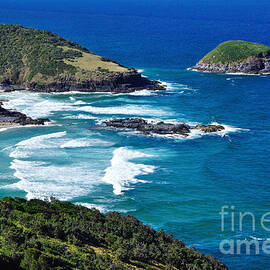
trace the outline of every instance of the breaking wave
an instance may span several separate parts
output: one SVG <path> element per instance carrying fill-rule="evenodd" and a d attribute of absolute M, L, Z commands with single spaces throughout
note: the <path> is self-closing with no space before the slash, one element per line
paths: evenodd
<path fill-rule="evenodd" d="M 141 152 L 133 150 L 128 149 L 124 147 L 120 147 L 113 152 L 113 157 L 111 160 L 111 165 L 105 170 L 105 174 L 103 178 L 103 181 L 113 186 L 113 191 L 115 195 L 120 195 L 125 191 L 130 189 L 132 184 L 135 184 L 141 182 L 145 182 L 144 180 L 140 180 L 136 178 L 137 176 L 150 174 L 154 172 L 156 168 L 155 166 L 135 163 L 130 161 L 139 158 L 151 157 L 151 155 L 145 154 Z"/>

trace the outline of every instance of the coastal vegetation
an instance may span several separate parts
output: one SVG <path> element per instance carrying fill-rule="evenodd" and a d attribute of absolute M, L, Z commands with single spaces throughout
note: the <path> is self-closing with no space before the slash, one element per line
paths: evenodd
<path fill-rule="evenodd" d="M 132 216 L 123 216 L 116 212 L 110 212 L 105 215 L 94 209 L 90 209 L 67 202 L 60 202 L 51 197 L 51 202 L 36 200 L 25 201 L 25 199 L 8 197 L 0 200 L 0 269 L 27 269 L 31 270 L 42 269 L 86 269 L 101 270 L 116 269 L 120 270 L 129 269 L 194 269 L 227 269 L 223 264 L 212 257 L 203 255 L 193 248 L 189 248 L 179 240 L 173 238 L 170 234 L 166 234 L 163 230 L 155 231 L 148 226 L 144 225 Z"/>
<path fill-rule="evenodd" d="M 48 31 L 22 27 L 18 25 L 0 25 L 0 44 L 1 48 L 0 61 L 0 79 L 10 79 L 14 84 L 26 81 L 31 82 L 37 81 L 44 82 L 54 81 L 58 77 L 62 75 L 69 76 L 75 76 L 79 78 L 83 77 L 83 73 L 91 73 L 100 72 L 100 69 L 105 69 L 109 72 L 128 72 L 129 70 L 112 61 L 105 61 L 99 56 L 94 54 L 87 49 L 72 41 L 67 40 L 59 36 Z"/>
<path fill-rule="evenodd" d="M 224 42 L 219 45 L 213 50 L 206 55 L 201 61 L 203 63 L 212 64 L 210 63 L 220 64 L 224 64 L 228 63 L 231 64 L 235 63 L 239 63 L 248 58 L 257 55 L 261 53 L 265 53 L 270 51 L 270 47 L 268 46 L 256 43 L 249 42 L 238 40 L 239 41 L 235 41 L 231 40 L 233 41 L 228 41 Z"/>
<path fill-rule="evenodd" d="M 189 69 L 203 72 L 218 73 L 229 73 L 252 74 L 270 74 L 270 47 L 265 45 L 238 40 L 233 41 L 228 41 L 224 42 L 219 45 L 200 60 L 195 66 Z"/>

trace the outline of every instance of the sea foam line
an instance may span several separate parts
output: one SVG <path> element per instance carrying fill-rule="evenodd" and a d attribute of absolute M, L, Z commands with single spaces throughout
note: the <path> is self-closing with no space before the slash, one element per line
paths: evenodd
<path fill-rule="evenodd" d="M 82 111 L 91 113 L 96 114 L 107 114 L 111 115 L 115 114 L 124 115 L 158 115 L 156 116 L 165 115 L 170 115 L 173 113 L 172 112 L 159 109 L 156 109 L 150 106 L 144 105 L 145 106 L 135 105 L 123 105 L 125 106 L 113 107 L 101 107 L 87 106 L 83 106 L 78 109 L 78 111 Z"/>
<path fill-rule="evenodd" d="M 60 148 L 78 148 L 94 146 L 96 147 L 105 146 L 113 146 L 114 144 L 114 143 L 98 139 L 94 139 L 78 138 L 80 139 L 76 139 L 70 140 L 61 145 Z"/>
<path fill-rule="evenodd" d="M 33 118 L 38 118 L 51 116 L 53 112 L 63 111 L 64 112 L 85 112 L 95 114 L 106 114 L 113 115 L 111 114 L 134 115 L 154 115 L 156 116 L 172 114 L 172 112 L 164 110 L 147 105 L 127 105 L 107 107 L 99 107 L 86 104 L 81 101 L 77 102 L 75 98 L 71 98 L 69 102 L 62 102 L 48 99 L 46 100 L 40 96 L 31 94 L 19 93 L 16 95 L 13 93 L 10 97 L 7 95 L 4 97 L 9 98 L 13 98 L 7 102 L 2 106 L 8 109 L 14 109 L 19 111 Z M 145 91 L 141 93 L 135 92 L 134 95 L 150 95 L 149 91 Z M 82 117 L 83 120 L 87 117 Z"/>
<path fill-rule="evenodd" d="M 62 118 L 67 119 L 81 119 L 88 120 L 97 119 L 97 117 L 90 115 L 84 114 L 81 114 L 77 115 L 69 115 Z"/>
<path fill-rule="evenodd" d="M 107 147 L 115 145 L 111 142 L 99 139 L 89 138 L 73 138 L 75 139 L 63 138 L 67 135 L 66 131 L 63 132 L 58 132 L 44 135 L 36 136 L 26 140 L 24 140 L 15 145 L 15 149 L 10 153 L 9 156 L 16 159 L 21 158 L 26 158 L 41 152 L 36 150 L 42 150 L 62 148 L 63 149 L 72 148 L 95 147 Z M 48 152 L 45 153 L 48 155 Z"/>
<path fill-rule="evenodd" d="M 31 199 L 35 198 L 40 199 L 47 199 L 52 196 L 61 200 L 70 200 L 81 196 L 85 196 L 90 193 L 94 185 L 99 184 L 96 179 L 100 179 L 102 171 L 90 170 L 88 164 L 82 165 L 71 165 L 56 166 L 49 163 L 37 161 L 30 161 L 14 159 L 11 163 L 10 168 L 15 170 L 14 176 L 19 179 L 19 182 L 2 187 L 2 189 L 19 189 L 24 191 L 27 193 L 26 198 Z"/>

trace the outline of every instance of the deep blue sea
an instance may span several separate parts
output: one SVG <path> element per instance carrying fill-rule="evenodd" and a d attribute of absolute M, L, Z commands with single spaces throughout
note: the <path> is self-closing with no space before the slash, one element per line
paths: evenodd
<path fill-rule="evenodd" d="M 87 47 L 93 52 L 116 60 L 124 65 L 138 69 L 144 75 L 165 82 L 169 90 L 158 92 L 143 91 L 127 95 L 70 93 L 58 95 L 17 92 L 0 94 L 0 99 L 9 99 L 6 107 L 19 110 L 33 117 L 49 117 L 54 123 L 44 127 L 29 127 L 0 130 L 0 196 L 17 196 L 30 198 L 47 198 L 51 196 L 98 209 L 104 212 L 115 210 L 125 214 L 130 214 L 157 229 L 163 229 L 204 253 L 211 254 L 227 264 L 230 269 L 268 269 L 270 258 L 261 248 L 270 237 L 270 223 L 260 224 L 260 218 L 270 210 L 270 76 L 246 76 L 196 73 L 186 70 L 222 41 L 233 39 L 240 39 L 270 45 L 270 1 L 186 0 L 129 0 L 71 1 L 57 0 L 51 1 L 9 0 L 0 2 L 0 23 L 20 24 L 24 26 L 50 30 Z M 103 119 L 132 116 L 195 124 L 215 122 L 226 126 L 225 131 L 217 134 L 205 135 L 196 132 L 188 138 L 147 137 L 134 132 L 109 129 L 100 124 Z M 236 240 L 254 240 L 261 246 L 257 256 L 253 245 L 249 256 L 243 248 L 237 253 Z M 232 250 L 225 255 L 218 246 L 225 239 L 233 241 Z M 244 218 L 242 231 L 238 225 L 240 212 L 251 212 Z M 220 211 L 223 205 L 225 213 L 224 230 L 222 232 Z M 252 228 L 252 218 L 255 218 L 255 229 Z M 232 230 L 232 215 L 236 226 Z"/>

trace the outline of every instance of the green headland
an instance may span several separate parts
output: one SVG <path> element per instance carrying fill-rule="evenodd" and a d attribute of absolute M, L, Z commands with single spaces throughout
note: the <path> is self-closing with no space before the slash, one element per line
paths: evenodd
<path fill-rule="evenodd" d="M 224 42 L 219 45 L 213 50 L 203 57 L 192 69 L 199 71 L 205 72 L 222 73 L 235 73 L 258 74 L 266 74 L 270 73 L 270 47 L 265 45 L 249 42 L 238 40 L 233 41 L 228 41 Z"/>
<path fill-rule="evenodd" d="M 96 55 L 84 47 L 72 41 L 63 38 L 49 31 L 26 28 L 19 25 L 7 25 L 1 24 L 0 29 L 0 83 L 23 86 L 32 90 L 59 91 L 63 90 L 104 91 L 119 91 L 127 89 L 147 87 L 154 88 L 158 84 L 143 77 L 132 68 L 127 68 L 108 58 Z"/>
<path fill-rule="evenodd" d="M 0 202 L 0 269 L 11 269 L 46 270 L 50 269 L 61 270 L 67 269 L 110 270 L 140 269 L 165 270 L 174 270 L 178 269 L 185 270 L 207 269 L 211 270 L 227 269 L 223 264 L 212 257 L 203 255 L 194 249 L 188 247 L 162 230 L 156 231 L 143 224 L 131 216 L 123 216 L 116 212 L 110 212 L 105 215 L 96 210 L 74 205 L 68 202 L 59 202 L 54 199 L 50 202 L 35 200 L 28 201 L 18 198 L 2 198 Z"/>
<path fill-rule="evenodd" d="M 269 51 L 270 51 L 270 47 L 268 46 L 256 43 L 249 42 L 238 40 L 240 41 L 228 41 L 224 42 L 219 45 L 213 50 L 206 55 L 201 61 L 201 62 L 209 64 L 213 63 L 218 64 L 223 64 L 230 63 L 228 64 L 238 63 L 243 62 L 241 61 L 248 59 L 250 57 L 255 56 L 261 53 L 265 53 Z"/>

